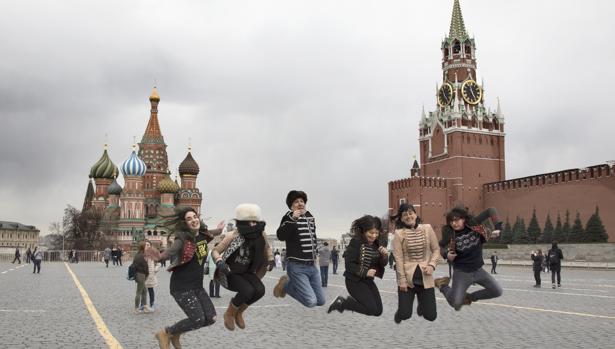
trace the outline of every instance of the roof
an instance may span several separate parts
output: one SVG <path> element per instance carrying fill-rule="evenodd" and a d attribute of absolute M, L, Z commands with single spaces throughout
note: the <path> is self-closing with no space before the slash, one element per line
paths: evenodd
<path fill-rule="evenodd" d="M 38 231 L 35 226 L 27 225 L 22 224 L 18 222 L 0 221 L 0 229 L 24 230 L 36 230 Z"/>

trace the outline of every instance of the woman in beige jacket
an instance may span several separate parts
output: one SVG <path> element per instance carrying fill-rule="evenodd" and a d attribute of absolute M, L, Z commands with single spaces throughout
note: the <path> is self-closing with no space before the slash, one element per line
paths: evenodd
<path fill-rule="evenodd" d="M 216 263 L 216 272 L 214 276 L 219 283 L 226 288 L 237 293 L 231 300 L 224 316 L 224 325 L 229 330 L 234 330 L 236 324 L 239 328 L 244 329 L 246 325 L 242 315 L 248 307 L 264 296 L 265 288 L 261 280 L 267 271 L 271 271 L 274 265 L 274 259 L 264 231 L 265 223 L 261 218 L 261 211 L 259 206 L 252 204 L 242 204 L 236 207 L 236 230 L 228 232 L 226 236 L 212 251 L 212 257 Z"/>
<path fill-rule="evenodd" d="M 432 227 L 428 224 L 420 224 L 420 220 L 413 206 L 408 204 L 401 204 L 397 214 L 393 217 L 396 227 L 393 242 L 393 253 L 395 258 L 398 287 L 398 308 L 394 318 L 395 322 L 399 324 L 403 320 L 409 319 L 412 314 L 412 308 L 415 296 L 418 301 L 417 314 L 430 321 L 434 321 L 437 316 L 433 274 L 440 258 L 438 240 Z"/>

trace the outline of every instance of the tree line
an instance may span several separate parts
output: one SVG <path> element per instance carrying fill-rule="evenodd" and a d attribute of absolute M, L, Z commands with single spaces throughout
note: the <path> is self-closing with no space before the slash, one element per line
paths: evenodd
<path fill-rule="evenodd" d="M 509 244 L 521 244 L 550 243 L 554 241 L 561 243 L 596 243 L 608 241 L 608 235 L 599 214 L 599 209 L 597 206 L 595 210 L 584 226 L 578 211 L 574 220 L 571 225 L 570 218 L 570 213 L 567 209 L 563 222 L 561 215 L 557 214 L 555 226 L 549 213 L 545 221 L 544 228 L 541 228 L 538 222 L 535 208 L 527 228 L 524 219 L 517 216 L 513 225 L 511 225 L 508 217 L 499 238 L 492 241 L 496 243 Z"/>

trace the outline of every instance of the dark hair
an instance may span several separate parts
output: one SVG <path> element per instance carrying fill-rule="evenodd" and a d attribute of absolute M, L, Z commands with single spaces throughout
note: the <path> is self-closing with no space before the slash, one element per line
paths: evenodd
<path fill-rule="evenodd" d="M 369 215 L 365 215 L 359 218 L 352 222 L 351 228 L 350 230 L 353 236 L 359 238 L 361 242 L 365 242 L 365 233 L 371 229 L 376 228 L 379 232 L 379 236 L 383 234 L 382 225 L 380 218 L 373 216 Z M 379 242 L 379 239 L 375 240 Z"/>
<path fill-rule="evenodd" d="M 466 208 L 460 207 L 455 207 L 448 212 L 447 211 L 446 218 L 446 224 L 449 225 L 453 221 L 457 219 L 463 219 L 467 222 L 471 217 Z"/>
<path fill-rule="evenodd" d="M 416 211 L 416 210 L 412 204 L 405 203 L 401 204 L 396 215 L 392 216 L 389 218 L 395 222 L 395 227 L 397 228 L 401 228 L 405 226 L 402 220 L 402 214 L 407 211 L 413 211 L 416 215 L 417 213 L 417 217 L 415 221 L 415 226 L 412 228 L 415 228 L 420 224 L 421 220 Z"/>
<path fill-rule="evenodd" d="M 168 228 L 169 232 L 168 237 L 171 237 L 175 232 L 182 231 L 188 232 L 190 230 L 185 221 L 185 217 L 188 212 L 198 213 L 195 209 L 189 206 L 176 206 L 174 214 L 167 216 L 163 216 L 163 226 Z M 202 221 L 200 231 L 205 227 L 206 230 L 206 227 Z"/>
<path fill-rule="evenodd" d="M 558 243 L 557 241 L 553 241 L 552 243 L 552 247 L 553 249 L 558 248 Z"/>
<path fill-rule="evenodd" d="M 286 200 L 286 204 L 290 209 L 295 200 L 299 198 L 303 199 L 304 203 L 307 203 L 307 194 L 303 191 L 291 190 L 287 195 Z"/>
<path fill-rule="evenodd" d="M 145 250 L 146 240 L 143 240 L 138 243 L 138 248 L 137 253 L 142 252 L 146 251 Z"/>

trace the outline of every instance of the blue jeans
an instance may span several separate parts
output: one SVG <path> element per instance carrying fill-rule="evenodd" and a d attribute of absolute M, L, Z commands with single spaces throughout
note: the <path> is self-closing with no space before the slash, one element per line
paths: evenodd
<path fill-rule="evenodd" d="M 484 289 L 470 293 L 470 299 L 473 301 L 484 299 L 489 299 L 498 297 L 502 295 L 503 291 L 501 287 L 493 277 L 483 269 L 480 268 L 472 272 L 467 272 L 459 270 L 454 270 L 452 286 L 442 286 L 441 291 L 444 295 L 448 303 L 457 310 L 459 310 L 463 304 L 465 294 L 469 287 L 474 283 L 478 284 L 484 287 Z"/>
<path fill-rule="evenodd" d="M 321 306 L 325 304 L 326 300 L 322 285 L 320 274 L 315 265 L 308 265 L 299 263 L 289 260 L 287 264 L 287 272 L 289 279 L 285 286 L 286 293 L 307 307 Z"/>
<path fill-rule="evenodd" d="M 326 266 L 320 266 L 320 270 L 322 285 L 323 287 L 327 287 L 328 281 L 328 265 Z"/>

